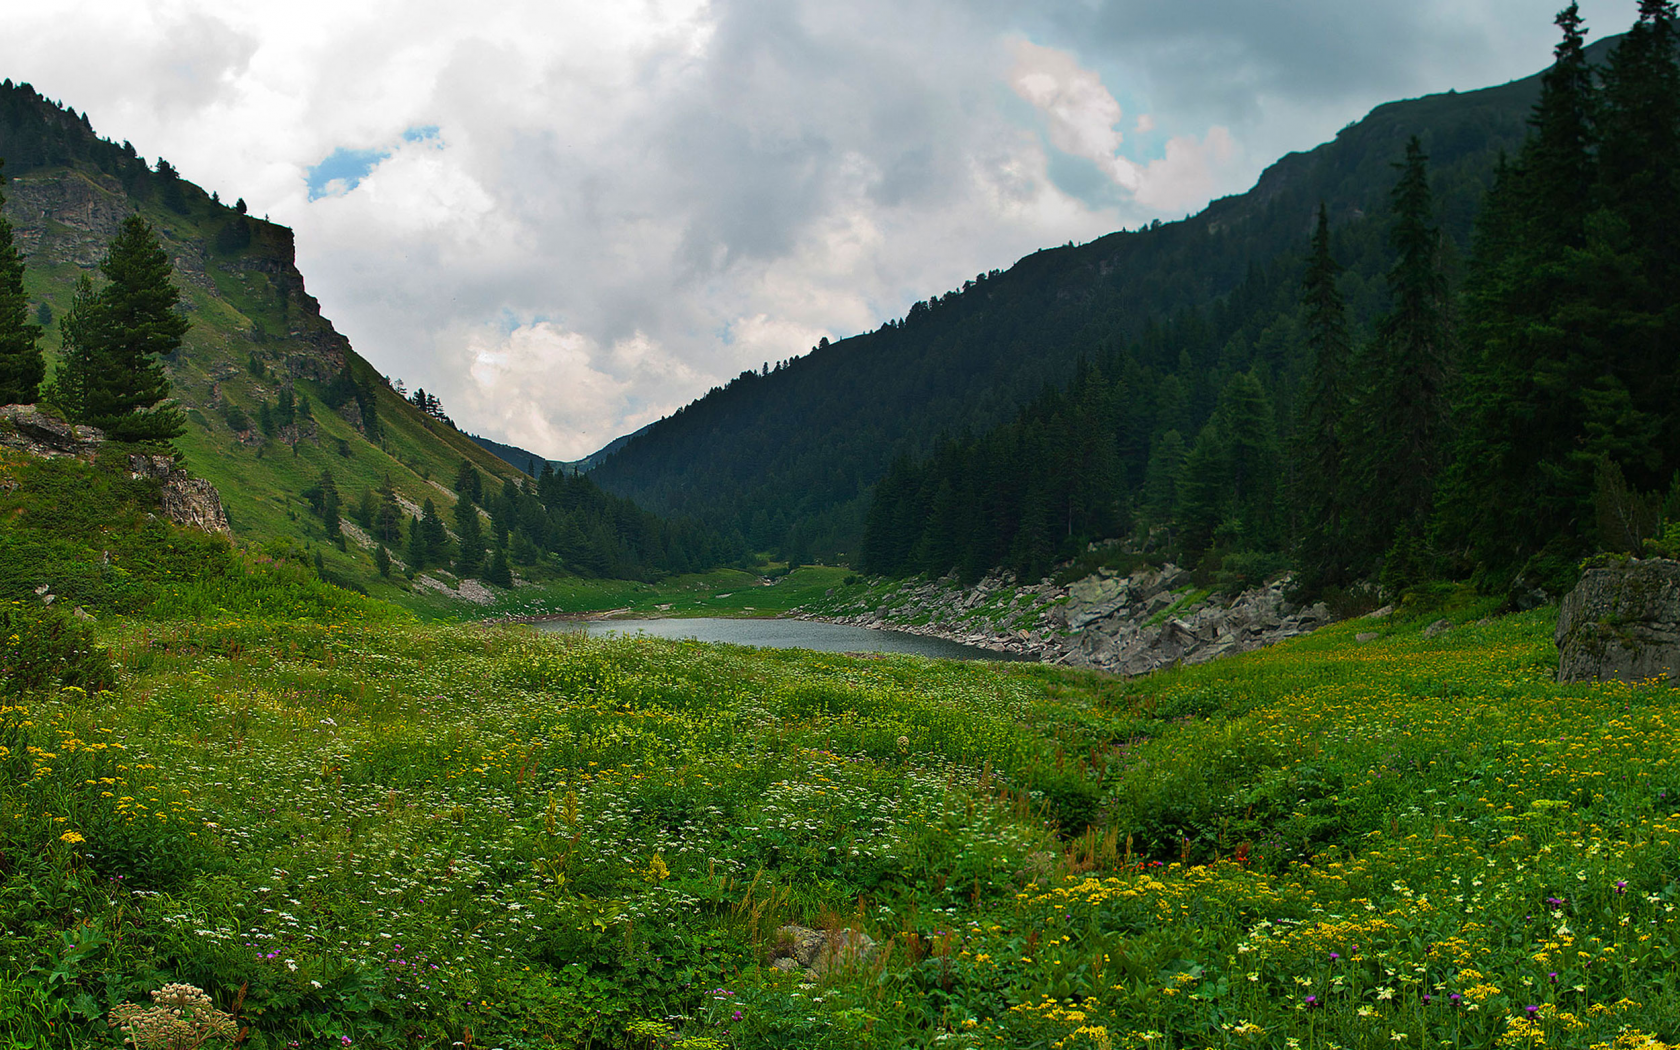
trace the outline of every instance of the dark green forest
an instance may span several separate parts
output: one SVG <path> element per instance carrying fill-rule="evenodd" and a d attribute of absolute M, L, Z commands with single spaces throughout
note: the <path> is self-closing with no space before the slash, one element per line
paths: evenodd
<path fill-rule="evenodd" d="M 1243 585 L 1292 564 L 1312 592 L 1375 577 L 1392 590 L 1437 577 L 1474 578 L 1488 589 L 1557 591 L 1570 584 L 1580 558 L 1594 550 L 1641 551 L 1680 518 L 1680 245 L 1680 77 L 1673 3 L 1644 0 L 1638 22 L 1595 67 L 1574 5 L 1557 18 L 1563 35 L 1518 149 L 1497 161 L 1461 263 L 1452 202 L 1467 191 L 1461 173 L 1432 163 L 1420 135 L 1394 155 L 1384 215 L 1338 225 L 1323 205 L 1301 251 L 1254 270 L 1213 308 L 1187 310 L 1123 346 L 1083 359 L 1067 387 L 1046 391 L 1009 423 L 981 434 L 942 439 L 929 457 L 899 456 L 877 488 L 866 524 L 862 567 L 889 574 L 958 570 L 970 579 L 998 566 L 1035 578 L 1089 540 L 1125 535 L 1198 567 L 1207 581 Z"/>
<path fill-rule="evenodd" d="M 1008 423 L 1046 389 L 1067 389 L 1082 359 L 1092 367 L 1128 351 L 1143 374 L 1130 380 L 1123 398 L 1131 425 L 1115 456 L 1128 467 L 1117 483 L 1126 503 L 1138 502 L 1159 383 L 1179 375 L 1186 417 L 1174 425 L 1191 445 L 1234 374 L 1256 372 L 1282 425 L 1287 426 L 1307 356 L 1292 316 L 1307 245 L 1321 201 L 1327 203 L 1351 328 L 1362 340 L 1388 305 L 1387 211 L 1395 163 L 1414 134 L 1428 155 L 1436 221 L 1445 236 L 1444 263 L 1456 283 L 1470 249 L 1474 222 L 1502 154 L 1520 150 L 1540 87 L 1539 75 L 1497 87 L 1385 104 L 1311 152 L 1287 155 L 1269 168 L 1250 192 L 1214 202 L 1193 218 L 1109 235 L 1087 244 L 1046 249 L 913 307 L 903 319 L 736 378 L 645 431 L 590 473 L 602 486 L 659 512 L 689 514 L 724 530 L 739 529 L 751 546 L 805 558 L 858 562 L 871 491 L 897 460 L 923 461 L 945 445 Z"/>

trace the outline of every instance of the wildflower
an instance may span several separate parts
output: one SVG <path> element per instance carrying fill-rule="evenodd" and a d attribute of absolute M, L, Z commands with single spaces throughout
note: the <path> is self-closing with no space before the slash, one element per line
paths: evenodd
<path fill-rule="evenodd" d="M 80 844 L 86 841 L 84 836 L 74 831 L 68 831 L 60 835 L 60 840 L 69 844 Z"/>

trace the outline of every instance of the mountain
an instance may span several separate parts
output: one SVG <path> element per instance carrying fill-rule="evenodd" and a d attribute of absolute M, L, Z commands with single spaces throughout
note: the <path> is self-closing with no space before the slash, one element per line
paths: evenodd
<path fill-rule="evenodd" d="M 507 464 L 532 477 L 538 476 L 544 466 L 553 467 L 557 463 L 520 447 L 499 442 L 473 434 L 467 434 L 469 439 Z"/>
<path fill-rule="evenodd" d="M 1313 151 L 1286 155 L 1267 169 L 1250 192 L 1216 201 L 1192 218 L 1039 252 L 911 308 L 906 317 L 865 334 L 821 346 L 764 374 L 748 372 L 655 424 L 591 472 L 602 485 L 666 513 L 688 513 L 721 528 L 739 528 L 755 548 L 782 548 L 794 555 L 856 559 L 871 490 L 897 458 L 929 455 L 942 435 L 987 431 L 1009 420 L 1042 390 L 1067 384 L 1079 363 L 1128 347 L 1153 378 L 1179 373 L 1194 407 L 1210 406 L 1226 375 L 1260 366 L 1276 375 L 1298 375 L 1301 355 L 1287 331 L 1249 333 L 1262 342 L 1234 346 L 1230 340 L 1258 305 L 1295 292 L 1303 252 L 1320 202 L 1327 203 L 1345 276 L 1342 283 L 1357 325 L 1366 324 L 1387 305 L 1384 213 L 1398 162 L 1411 135 L 1419 136 L 1429 156 L 1439 220 L 1461 255 L 1499 157 L 1520 147 L 1539 88 L 1538 75 L 1496 87 L 1384 104 Z M 1594 46 L 1600 59 L 1614 38 Z"/>
<path fill-rule="evenodd" d="M 321 314 L 295 265 L 292 230 L 247 214 L 243 199 L 231 206 L 187 180 L 162 158 L 149 165 L 130 144 L 100 139 L 87 115 L 46 99 L 29 85 L 0 82 L 0 156 L 5 162 L 5 212 L 26 262 L 25 289 L 46 329 L 41 347 L 54 365 L 63 345 L 57 321 L 69 309 L 78 277 L 94 273 L 123 218 L 136 212 L 151 224 L 171 262 L 190 326 L 180 349 L 164 362 L 174 400 L 187 417 L 186 432 L 175 441 L 190 471 L 211 481 L 221 493 L 236 539 L 277 552 L 308 551 L 328 578 L 397 597 L 411 588 L 398 572 L 383 578 L 376 566 L 373 519 L 385 483 L 404 518 L 417 518 L 429 500 L 447 521 L 465 463 L 480 475 L 479 500 L 499 535 L 523 534 L 527 576 L 537 564 L 642 575 L 672 564 L 687 568 L 716 562 L 710 532 L 662 522 L 584 481 L 520 489 L 532 479 L 452 426 L 434 398 L 417 405 L 392 387 Z M 331 542 L 319 491 L 329 472 L 347 522 L 343 544 Z M 400 540 L 392 537 L 391 553 L 401 560 Z"/>

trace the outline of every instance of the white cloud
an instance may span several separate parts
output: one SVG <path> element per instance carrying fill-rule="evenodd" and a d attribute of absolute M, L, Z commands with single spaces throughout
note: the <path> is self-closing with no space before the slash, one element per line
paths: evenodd
<path fill-rule="evenodd" d="M 1141 163 L 1119 154 L 1123 138 L 1117 127 L 1123 116 L 1122 109 L 1096 72 L 1083 68 L 1072 54 L 1022 40 L 1015 44 L 1016 63 L 1010 74 L 1011 86 L 1046 118 L 1051 145 L 1065 153 L 1090 160 L 1139 203 L 1164 214 L 1203 205 L 1222 188 L 1231 185 L 1232 166 L 1239 152 L 1229 129 L 1213 125 L 1200 140 L 1192 136 L 1175 136 L 1166 143 L 1164 156 Z M 1154 119 L 1146 113 L 1136 120 L 1139 134 L 1154 130 Z"/>
<path fill-rule="evenodd" d="M 920 300 L 1039 248 L 1194 209 L 1209 197 L 1244 189 L 1271 155 L 1310 147 L 1384 97 L 1436 88 L 1445 68 L 1461 89 L 1538 69 L 1550 48 L 1550 25 L 1519 0 L 1378 0 L 1358 5 L 1302 0 L 1304 13 L 1240 0 L 1209 0 L 1218 12 L 1132 0 L 860 0 L 841 6 L 825 0 L 520 0 L 477 6 L 433 0 L 67 0 L 49 5 L 12 3 L 0 41 L 0 72 L 88 112 L 99 132 L 171 160 L 187 178 L 296 228 L 299 265 L 327 315 L 380 370 L 437 393 L 462 426 L 554 456 L 575 456 L 670 410 L 744 369 L 804 352 L 816 340 L 870 329 Z M 311 201 L 306 173 L 339 150 L 387 154 L 336 192 Z M 1089 159 L 1120 192 L 1079 195 L 1055 183 L 1056 153 Z M 1632 0 L 1592 0 L 1587 15 L 1601 31 L 1627 24 Z M 1142 109 L 1125 140 L 1118 92 Z M 436 126 L 436 138 L 404 139 L 405 130 Z"/>

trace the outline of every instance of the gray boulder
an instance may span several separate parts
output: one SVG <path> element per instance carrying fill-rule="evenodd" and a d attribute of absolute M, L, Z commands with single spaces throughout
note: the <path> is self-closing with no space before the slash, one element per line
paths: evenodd
<path fill-rule="evenodd" d="M 1575 589 L 1561 601 L 1555 639 L 1560 653 L 1558 679 L 1565 682 L 1617 680 L 1633 682 L 1663 677 L 1680 678 L 1680 562 L 1666 559 L 1630 559 L 1587 568 Z"/>

